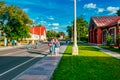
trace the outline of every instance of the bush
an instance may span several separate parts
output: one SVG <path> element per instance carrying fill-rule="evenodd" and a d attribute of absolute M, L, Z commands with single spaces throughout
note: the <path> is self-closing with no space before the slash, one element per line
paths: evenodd
<path fill-rule="evenodd" d="M 108 35 L 106 39 L 107 41 L 108 46 L 109 45 L 114 43 L 114 40 L 112 36 L 110 35 Z"/>

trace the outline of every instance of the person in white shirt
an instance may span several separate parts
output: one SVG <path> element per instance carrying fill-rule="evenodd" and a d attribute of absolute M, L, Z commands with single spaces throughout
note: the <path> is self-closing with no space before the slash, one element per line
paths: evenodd
<path fill-rule="evenodd" d="M 59 51 L 60 43 L 56 37 L 55 42 L 55 54 L 58 55 L 59 55 Z"/>

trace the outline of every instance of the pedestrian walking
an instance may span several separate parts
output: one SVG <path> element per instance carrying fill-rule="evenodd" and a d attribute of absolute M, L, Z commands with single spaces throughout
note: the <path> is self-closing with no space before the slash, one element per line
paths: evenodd
<path fill-rule="evenodd" d="M 58 55 L 59 55 L 59 51 L 60 43 L 56 37 L 55 42 L 55 54 Z"/>
<path fill-rule="evenodd" d="M 36 41 L 35 46 L 35 48 L 38 48 L 39 44 L 39 41 Z"/>
<path fill-rule="evenodd" d="M 53 55 L 55 52 L 55 41 L 53 37 L 52 39 L 49 43 L 48 45 L 50 50 L 50 54 Z"/>
<path fill-rule="evenodd" d="M 32 43 L 28 42 L 27 47 L 27 49 L 31 49 L 31 44 Z"/>
<path fill-rule="evenodd" d="M 13 47 L 14 45 L 15 47 L 15 41 L 13 40 L 11 42 Z"/>

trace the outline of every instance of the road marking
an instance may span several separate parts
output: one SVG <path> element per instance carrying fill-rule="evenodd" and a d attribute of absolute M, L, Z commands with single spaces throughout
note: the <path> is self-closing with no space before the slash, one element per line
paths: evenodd
<path fill-rule="evenodd" d="M 0 74 L 0 76 L 2 76 L 7 73 L 23 65 L 37 58 L 38 57 L 34 57 L 34 58 L 28 60 L 19 65 L 16 66 Z"/>
<path fill-rule="evenodd" d="M 12 79 L 10 80 L 16 80 L 18 78 L 24 73 L 30 69 L 36 64 L 40 61 L 37 61 L 36 63 L 25 70 Z M 44 55 L 44 57 L 45 57 L 45 56 Z"/>

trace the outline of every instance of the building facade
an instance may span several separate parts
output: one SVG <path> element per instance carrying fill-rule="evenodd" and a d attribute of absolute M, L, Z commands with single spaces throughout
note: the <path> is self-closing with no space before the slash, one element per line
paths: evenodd
<path fill-rule="evenodd" d="M 42 41 L 46 40 L 46 28 L 43 26 L 35 26 L 31 28 L 30 29 L 30 33 L 32 41 L 33 40 L 42 40 Z"/>
<path fill-rule="evenodd" d="M 111 35 L 113 39 L 115 44 L 117 43 L 117 36 L 120 32 L 120 16 L 99 16 L 97 17 L 93 17 L 90 19 L 89 30 L 89 36 L 88 34 L 89 37 L 88 42 L 93 43 L 99 45 L 105 45 L 106 43 L 106 37 L 109 35 Z"/>

